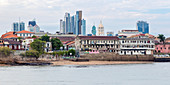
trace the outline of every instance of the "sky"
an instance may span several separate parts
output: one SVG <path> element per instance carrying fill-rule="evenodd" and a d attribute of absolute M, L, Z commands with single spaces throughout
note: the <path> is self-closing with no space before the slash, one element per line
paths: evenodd
<path fill-rule="evenodd" d="M 97 28 L 101 19 L 105 29 L 105 32 L 111 31 L 115 33 L 115 35 L 119 31 L 125 29 L 136 29 L 136 25 L 137 21 L 141 20 L 146 21 L 149 23 L 150 30 L 150 34 L 156 35 L 160 34 L 164 34 L 166 37 L 170 37 L 170 0 L 0 0 L 0 35 L 12 30 L 12 23 L 14 22 L 18 22 L 20 16 L 20 20 L 26 23 L 26 30 L 28 25 L 28 21 L 32 20 L 35 18 L 38 25 L 40 26 L 41 30 L 45 30 L 43 31 L 48 32 L 54 33 L 59 30 L 60 26 L 60 19 L 63 19 L 64 17 L 65 12 L 69 12 L 71 15 L 75 15 L 76 11 L 81 10 L 82 10 L 83 14 L 83 18 L 86 20 L 87 24 L 86 29 L 87 29 L 87 33 L 91 33 L 91 29 L 94 24 Z"/>

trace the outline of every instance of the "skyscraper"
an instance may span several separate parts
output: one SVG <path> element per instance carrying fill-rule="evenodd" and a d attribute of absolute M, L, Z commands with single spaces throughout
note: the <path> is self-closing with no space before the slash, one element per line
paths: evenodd
<path fill-rule="evenodd" d="M 94 24 L 91 31 L 94 36 L 96 36 L 96 28 Z"/>
<path fill-rule="evenodd" d="M 71 18 L 71 33 L 75 34 L 75 23 L 74 19 L 75 19 L 73 15 Z"/>
<path fill-rule="evenodd" d="M 70 13 L 65 13 L 64 19 L 62 22 L 60 19 L 60 32 L 62 33 L 63 31 L 63 34 L 72 33 L 78 35 L 80 35 L 81 33 L 83 35 L 86 34 L 86 20 L 82 20 L 82 11 L 76 11 L 76 15 L 74 15 L 70 17 Z M 84 21 L 83 23 L 81 22 Z M 63 21 L 63 26 L 62 24 Z M 83 27 L 85 28 L 82 28 Z M 82 33 L 83 33 L 85 33 L 83 34 Z"/>
<path fill-rule="evenodd" d="M 40 32 L 40 27 L 37 25 L 35 20 L 31 21 L 29 21 L 28 26 L 28 30 L 31 32 L 36 32 L 34 33 L 39 32 Z"/>
<path fill-rule="evenodd" d="M 85 21 L 83 18 L 81 27 L 82 29 L 81 30 L 81 34 L 85 36 L 86 34 L 86 19 Z"/>
<path fill-rule="evenodd" d="M 15 32 L 25 30 L 25 23 L 23 22 L 17 23 L 19 22 L 14 22 L 13 25 L 13 31 Z"/>
<path fill-rule="evenodd" d="M 104 27 L 102 23 L 102 22 L 101 20 L 98 28 L 98 35 L 100 36 L 104 36 L 105 35 L 104 32 Z"/>
<path fill-rule="evenodd" d="M 19 29 L 19 26 L 18 22 L 14 22 L 16 23 L 13 23 L 13 31 L 15 32 L 19 31 L 18 27 Z"/>
<path fill-rule="evenodd" d="M 71 31 L 70 18 L 70 13 L 65 13 L 65 18 L 64 16 L 65 24 L 65 33 L 70 33 Z"/>
<path fill-rule="evenodd" d="M 143 33 L 144 34 L 149 33 L 149 24 L 147 22 L 143 21 L 138 21 L 137 23 L 137 27 L 138 31 Z"/>
<path fill-rule="evenodd" d="M 24 22 L 20 22 L 19 26 L 20 24 L 19 29 L 19 31 L 21 31 L 25 30 L 25 23 Z"/>
<path fill-rule="evenodd" d="M 77 35 L 81 34 L 81 30 L 82 20 L 82 11 L 76 11 L 76 35 Z"/>
<path fill-rule="evenodd" d="M 60 33 L 64 33 L 64 27 L 63 29 L 64 24 L 63 26 L 63 20 L 61 18 L 60 23 Z"/>

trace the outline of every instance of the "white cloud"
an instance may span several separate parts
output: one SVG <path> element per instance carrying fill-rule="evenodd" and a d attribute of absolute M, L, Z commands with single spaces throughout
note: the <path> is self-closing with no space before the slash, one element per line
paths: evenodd
<path fill-rule="evenodd" d="M 17 21 L 19 16 L 26 23 L 34 18 L 36 18 L 41 27 L 46 30 L 49 26 L 51 30 L 48 31 L 53 32 L 57 30 L 57 27 L 59 30 L 59 20 L 63 18 L 65 12 L 70 12 L 73 16 L 73 13 L 74 15 L 76 10 L 82 10 L 83 12 L 83 16 L 87 21 L 87 29 L 90 30 L 94 22 L 98 25 L 100 20 L 103 20 L 104 25 L 106 30 L 110 30 L 111 27 L 115 32 L 116 33 L 118 29 L 135 27 L 135 23 L 139 20 L 144 20 L 150 22 L 151 30 L 151 31 L 155 32 L 159 32 L 161 31 L 166 33 L 167 35 L 170 27 L 167 23 L 170 22 L 170 16 L 168 13 L 164 14 L 163 13 L 161 14 L 149 13 L 149 10 L 155 9 L 159 9 L 170 8 L 170 0 L 163 1 L 161 0 L 0 0 L 0 29 L 2 29 L 1 34 L 10 29 L 13 22 Z M 162 29 L 167 30 L 167 31 L 160 30 L 155 31 L 154 29 L 158 29 L 162 27 L 163 26 L 167 26 Z M 162 25 L 160 25 L 155 23 L 155 22 L 160 23 L 166 23 Z"/>

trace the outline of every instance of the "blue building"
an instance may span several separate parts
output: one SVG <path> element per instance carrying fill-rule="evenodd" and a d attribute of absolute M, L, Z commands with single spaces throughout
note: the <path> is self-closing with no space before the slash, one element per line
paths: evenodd
<path fill-rule="evenodd" d="M 95 25 L 93 25 L 92 30 L 93 31 L 91 31 L 94 36 L 96 36 L 96 29 Z"/>
<path fill-rule="evenodd" d="M 23 22 L 17 23 L 19 22 L 15 22 L 14 24 L 13 22 L 13 31 L 15 32 L 25 30 L 25 23 Z"/>
<path fill-rule="evenodd" d="M 29 21 L 28 26 L 28 30 L 31 32 L 35 32 L 33 33 L 40 32 L 40 27 L 37 25 L 35 20 L 31 21 Z"/>
<path fill-rule="evenodd" d="M 74 22 L 75 17 L 73 15 L 71 18 L 71 33 L 76 34 L 75 25 L 75 20 Z"/>
<path fill-rule="evenodd" d="M 25 30 L 25 23 L 23 22 L 21 22 L 19 27 L 19 31 L 21 31 Z"/>
<path fill-rule="evenodd" d="M 65 18 L 64 16 L 65 22 L 65 32 L 66 34 L 71 32 L 70 19 L 70 14 L 69 13 L 65 13 Z"/>
<path fill-rule="evenodd" d="M 147 22 L 143 21 L 138 21 L 137 23 L 137 27 L 138 31 L 143 33 L 144 34 L 148 33 L 149 35 L 149 24 Z"/>
<path fill-rule="evenodd" d="M 18 27 L 19 29 L 19 26 L 18 22 L 14 22 L 16 23 L 13 23 L 13 31 L 15 32 L 19 31 Z"/>
<path fill-rule="evenodd" d="M 82 35 L 86 36 L 86 19 L 85 21 L 83 18 L 82 23 L 81 29 L 82 28 L 81 30 L 82 32 L 81 31 Z"/>
<path fill-rule="evenodd" d="M 64 20 L 60 20 L 60 32 L 64 34 L 71 33 L 78 35 L 82 35 L 86 34 L 86 20 L 82 20 L 82 11 L 76 11 L 76 15 L 74 15 L 70 17 L 70 13 L 65 13 Z"/>
<path fill-rule="evenodd" d="M 113 36 L 115 34 L 112 32 L 107 32 L 107 36 Z"/>

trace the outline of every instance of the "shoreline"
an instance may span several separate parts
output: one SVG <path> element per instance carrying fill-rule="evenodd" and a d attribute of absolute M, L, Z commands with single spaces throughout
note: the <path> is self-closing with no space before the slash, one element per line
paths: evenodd
<path fill-rule="evenodd" d="M 81 65 L 79 66 L 88 65 L 116 65 L 131 64 L 151 64 L 155 62 L 151 61 L 92 61 L 78 62 L 71 61 L 65 60 L 62 60 L 58 61 L 53 61 L 49 62 L 52 64 L 48 66 L 58 66 L 71 65 Z M 4 64 L 0 64 L 0 67 L 9 66 L 16 66 L 14 65 Z M 23 65 L 15 65 L 18 66 L 25 66 Z M 34 65 L 37 66 L 44 66 L 42 65 Z M 25 65 L 28 66 L 34 66 L 32 65 Z M 45 65 L 47 66 L 49 65 Z"/>
<path fill-rule="evenodd" d="M 52 64 L 52 66 L 63 65 L 113 65 L 126 64 L 151 64 L 155 62 L 151 61 L 95 61 L 81 62 L 76 62 L 70 61 L 63 60 L 59 61 L 51 62 Z"/>

